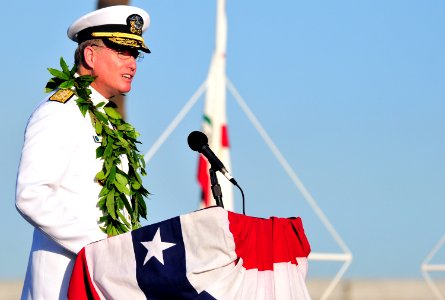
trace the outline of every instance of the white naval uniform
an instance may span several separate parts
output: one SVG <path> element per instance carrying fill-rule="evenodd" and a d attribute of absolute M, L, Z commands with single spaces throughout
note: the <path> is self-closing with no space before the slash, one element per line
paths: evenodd
<path fill-rule="evenodd" d="M 86 245 L 92 242 L 106 238 L 106 234 L 101 231 L 98 225 L 98 219 L 102 214 L 97 207 L 98 197 L 101 187 L 95 180 L 96 173 L 101 170 L 102 161 L 96 158 L 96 149 L 99 145 L 95 140 L 95 134 L 88 112 L 85 117 L 81 114 L 74 96 L 65 103 L 47 100 L 41 103 L 33 113 L 28 122 L 17 179 L 16 194 L 16 206 L 20 214 L 35 227 L 27 271 L 21 299 L 39 299 L 46 300 L 67 298 L 67 290 L 76 254 Z M 94 104 L 108 101 L 91 87 L 92 93 L 91 98 Z"/>

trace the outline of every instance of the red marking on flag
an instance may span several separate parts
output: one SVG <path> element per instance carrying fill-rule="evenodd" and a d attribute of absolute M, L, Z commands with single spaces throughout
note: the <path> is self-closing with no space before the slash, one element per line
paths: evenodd
<path fill-rule="evenodd" d="M 201 188 L 201 200 L 203 204 L 204 208 L 210 206 L 210 183 L 209 172 L 208 174 L 209 167 L 208 162 L 202 154 L 200 154 L 198 164 L 198 172 L 197 176 L 198 182 Z"/>
<path fill-rule="evenodd" d="M 273 264 L 276 263 L 288 262 L 297 265 L 296 257 L 307 257 L 311 251 L 310 246 L 303 229 L 301 218 L 278 218 L 274 217 L 267 219 L 246 216 L 228 211 L 228 215 L 230 231 L 232 232 L 236 247 L 237 256 L 243 259 L 243 265 L 247 270 L 252 269 L 258 269 L 258 271 L 273 270 Z"/>
<path fill-rule="evenodd" d="M 70 280 L 69 288 L 67 293 L 68 299 L 83 300 L 100 300 L 99 296 L 95 289 L 89 274 L 88 266 L 85 253 L 85 247 L 78 253 L 78 257 L 75 262 Z"/>
<path fill-rule="evenodd" d="M 222 147 L 229 147 L 229 143 L 228 130 L 226 125 L 222 125 L 221 130 L 221 143 Z"/>

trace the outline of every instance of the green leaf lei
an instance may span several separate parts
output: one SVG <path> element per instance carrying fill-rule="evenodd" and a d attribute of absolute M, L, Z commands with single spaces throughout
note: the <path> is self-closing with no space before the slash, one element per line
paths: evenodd
<path fill-rule="evenodd" d="M 95 106 L 90 98 L 91 92 L 89 87 L 95 78 L 91 76 L 75 76 L 77 68 L 76 64 L 71 70 L 61 57 L 60 64 L 62 71 L 48 67 L 49 71 L 54 77 L 49 80 L 45 88 L 46 93 L 59 89 L 71 89 L 77 97 L 76 103 L 84 117 L 89 113 L 92 125 L 97 135 L 102 138 L 101 144 L 96 150 L 96 157 L 103 159 L 103 168 L 96 174 L 96 178 L 103 187 L 99 195 L 98 206 L 104 214 L 100 219 L 102 231 L 112 236 L 132 230 L 140 227 L 139 217 L 146 218 L 147 210 L 144 198 L 150 194 L 143 186 L 141 175 L 146 175 L 144 158 L 139 152 L 136 146 L 139 134 L 132 125 L 126 123 L 114 108 L 107 106 L 102 102 Z M 128 159 L 128 174 L 117 167 L 121 162 L 121 155 L 126 155 Z M 130 221 L 124 215 L 125 209 L 128 213 Z M 102 108 L 103 112 L 98 109 Z"/>

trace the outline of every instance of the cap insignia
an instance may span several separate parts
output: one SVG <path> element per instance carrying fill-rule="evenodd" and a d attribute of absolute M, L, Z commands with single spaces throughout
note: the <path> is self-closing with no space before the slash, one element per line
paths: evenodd
<path fill-rule="evenodd" d="M 73 91 L 70 89 L 60 89 L 52 95 L 48 100 L 60 102 L 61 103 L 65 103 L 74 95 L 74 91 Z"/>
<path fill-rule="evenodd" d="M 131 33 L 140 35 L 142 34 L 142 30 L 144 23 L 143 19 L 140 15 L 136 14 L 131 14 L 127 19 L 127 25 L 130 26 L 130 31 Z"/>

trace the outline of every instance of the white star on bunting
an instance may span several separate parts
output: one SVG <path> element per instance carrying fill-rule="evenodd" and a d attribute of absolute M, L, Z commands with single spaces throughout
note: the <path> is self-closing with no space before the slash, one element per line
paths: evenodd
<path fill-rule="evenodd" d="M 144 265 L 147 263 L 150 258 L 155 257 L 160 263 L 164 265 L 163 251 L 175 245 L 174 243 L 162 242 L 161 238 L 160 229 L 159 227 L 152 241 L 142 242 L 141 242 L 143 245 L 148 251 L 143 264 Z"/>

